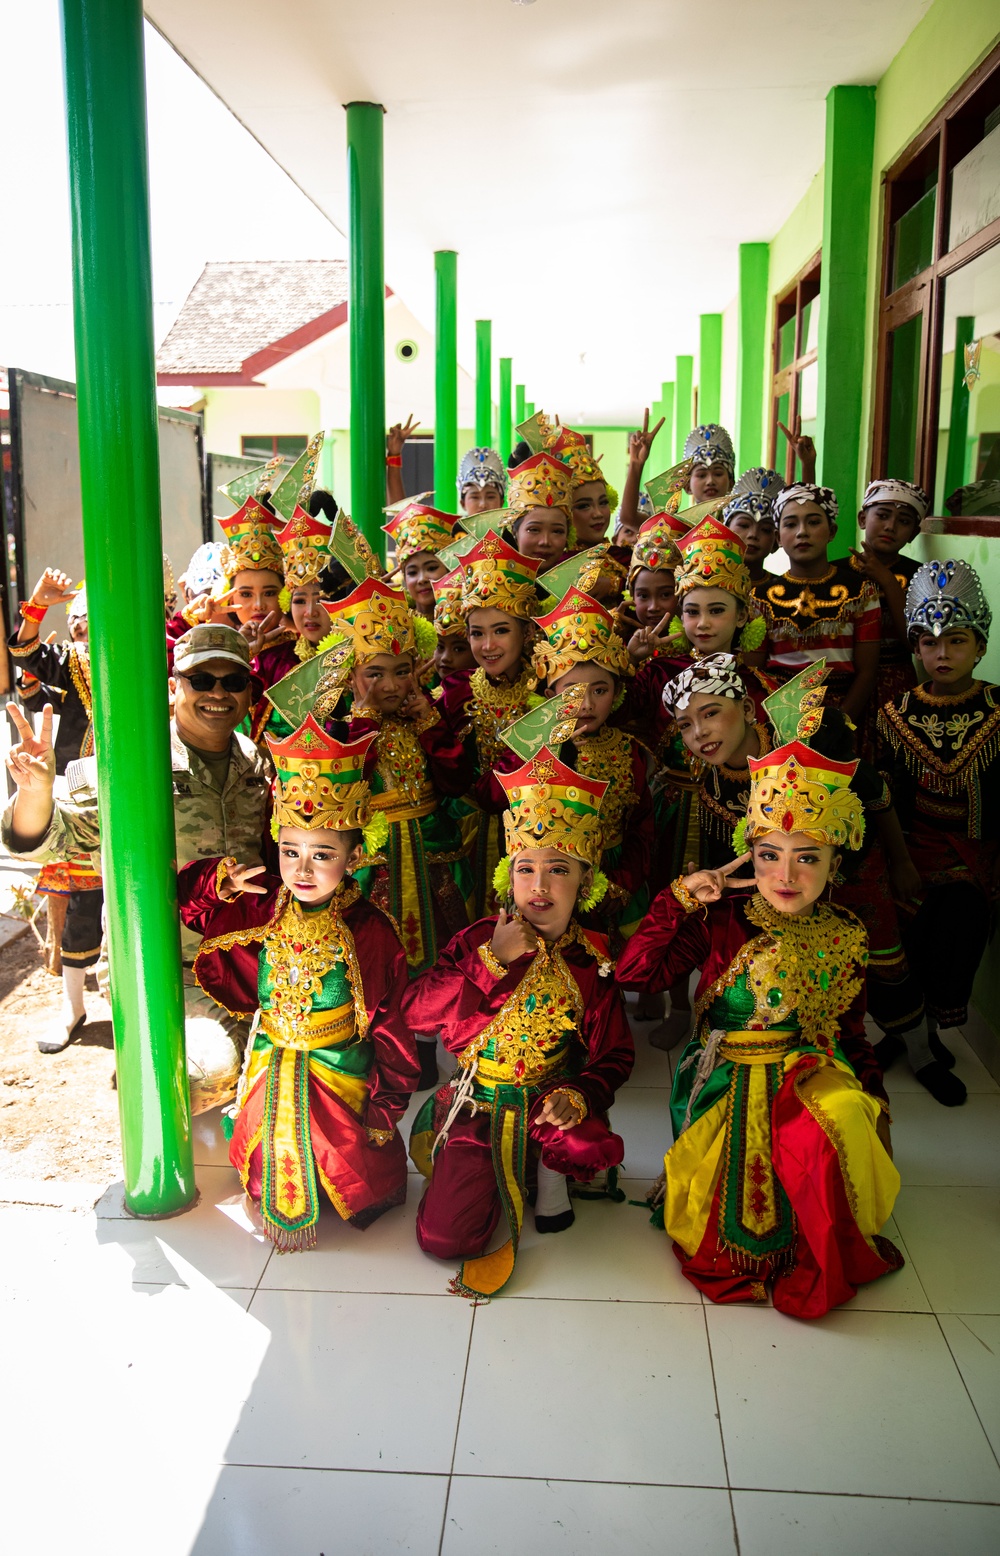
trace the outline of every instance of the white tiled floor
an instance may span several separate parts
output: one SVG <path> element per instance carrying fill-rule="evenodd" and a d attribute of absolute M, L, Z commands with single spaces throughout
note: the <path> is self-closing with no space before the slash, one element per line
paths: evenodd
<path fill-rule="evenodd" d="M 818 1323 L 802 1325 L 767 1308 L 711 1307 L 684 1278 L 640 1200 L 669 1140 L 670 1056 L 651 1050 L 639 1026 L 637 1070 L 611 1115 L 626 1144 L 626 1203 L 577 1202 L 577 1223 L 566 1235 L 539 1237 L 528 1218 L 510 1293 L 477 1310 L 446 1292 L 453 1269 L 421 1254 L 412 1233 L 421 1180 L 412 1176 L 408 1204 L 360 1234 L 325 1215 L 314 1253 L 276 1256 L 247 1210 L 213 1114 L 194 1122 L 200 1203 L 188 1214 L 161 1223 L 131 1221 L 114 1186 L 91 1215 L 12 1208 L 0 1211 L 0 1464 L 0 1548 L 20 1556 L 373 1556 L 404 1551 L 423 1556 L 660 1556 L 677 1551 L 689 1556 L 996 1556 L 1000 1533 L 1000 1088 L 963 1038 L 953 1043 L 971 1098 L 962 1110 L 939 1108 L 898 1063 L 889 1076 L 903 1189 L 887 1232 L 905 1252 L 907 1266 Z"/>

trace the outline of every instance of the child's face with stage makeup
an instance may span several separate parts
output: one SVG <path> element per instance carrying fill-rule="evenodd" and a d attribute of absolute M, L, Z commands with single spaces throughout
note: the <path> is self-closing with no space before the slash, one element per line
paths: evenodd
<path fill-rule="evenodd" d="M 515 907 L 546 941 L 558 939 L 566 930 L 573 915 L 581 886 L 590 884 L 593 872 L 579 859 L 554 848 L 525 849 L 511 858 L 510 878 Z"/>
<path fill-rule="evenodd" d="M 404 588 L 418 611 L 424 614 L 432 614 L 434 606 L 433 582 L 444 577 L 447 572 L 446 566 L 435 553 L 423 551 L 415 553 L 408 558 L 402 569 Z"/>
<path fill-rule="evenodd" d="M 520 672 L 523 651 L 525 643 L 525 627 L 521 621 L 505 612 L 494 609 L 473 609 L 469 614 L 467 622 L 469 645 L 476 661 L 489 677 L 515 679 Z"/>
<path fill-rule="evenodd" d="M 728 522 L 728 527 L 743 540 L 746 548 L 745 561 L 748 567 L 752 568 L 760 564 L 774 549 L 776 534 L 774 522 L 770 515 L 756 517 L 752 514 L 740 512 L 734 515 Z"/>
<path fill-rule="evenodd" d="M 694 588 L 684 593 L 680 608 L 681 619 L 685 634 L 694 649 L 701 655 L 730 652 L 736 635 L 747 619 L 747 608 L 730 592 L 717 588 Z"/>
<path fill-rule="evenodd" d="M 969 689 L 979 660 L 985 651 L 985 646 L 974 632 L 968 629 L 943 632 L 938 638 L 929 633 L 922 633 L 916 643 L 916 652 L 936 694 L 960 693 Z"/>
<path fill-rule="evenodd" d="M 631 589 L 635 616 L 641 627 L 657 627 L 673 605 L 675 597 L 674 586 L 674 573 L 670 570 L 641 568 L 636 574 Z"/>
<path fill-rule="evenodd" d="M 778 529 L 778 543 L 788 556 L 792 572 L 826 560 L 829 545 L 835 533 L 835 527 L 822 507 L 811 499 L 803 501 L 787 503 L 781 513 Z"/>
<path fill-rule="evenodd" d="M 370 707 L 385 715 L 395 714 L 414 688 L 412 655 L 395 656 L 380 653 L 354 671 L 351 678 L 352 687 L 357 704 Z"/>
<path fill-rule="evenodd" d="M 513 528 L 518 549 L 523 555 L 539 560 L 542 564 L 542 570 L 555 565 L 561 560 L 566 551 L 569 522 L 566 512 L 561 508 L 535 507 L 527 510 Z"/>
<path fill-rule="evenodd" d="M 699 464 L 693 468 L 687 484 L 687 489 L 690 494 L 694 505 L 722 497 L 732 489 L 733 481 L 733 474 L 726 465 L 718 460 L 709 465 Z"/>
<path fill-rule="evenodd" d="M 322 603 L 322 593 L 318 583 L 296 586 L 291 592 L 290 613 L 294 629 L 310 643 L 318 643 L 330 630 L 330 618 Z"/>
<path fill-rule="evenodd" d="M 324 828 L 304 829 L 281 825 L 278 837 L 279 865 L 282 882 L 296 899 L 306 905 L 321 905 L 329 901 L 340 886 L 348 869 L 356 866 L 363 853 L 356 833 L 329 830 Z"/>
<path fill-rule="evenodd" d="M 471 483 L 463 487 L 460 506 L 464 512 L 471 515 L 486 511 L 492 511 L 503 507 L 503 494 L 498 487 L 492 484 L 481 486 L 475 483 Z"/>
<path fill-rule="evenodd" d="M 284 582 L 274 571 L 265 570 L 242 570 L 236 574 L 228 606 L 242 623 L 262 621 L 271 612 L 281 615 L 279 599 Z"/>
<path fill-rule="evenodd" d="M 890 564 L 904 546 L 911 542 L 921 526 L 917 509 L 906 503 L 893 501 L 876 502 L 859 513 L 859 524 L 864 536 L 864 542 L 880 559 Z"/>
<path fill-rule="evenodd" d="M 467 638 L 456 632 L 438 636 L 433 659 L 436 672 L 441 677 L 469 669 L 474 669 L 476 662 Z"/>
<path fill-rule="evenodd" d="M 739 699 L 711 693 L 696 693 L 691 696 L 685 708 L 674 715 L 676 726 L 686 747 L 698 758 L 713 766 L 737 765 L 735 759 L 747 742 L 748 734 L 754 733 L 753 704 L 749 699 Z"/>
<path fill-rule="evenodd" d="M 769 904 L 779 912 L 797 915 L 809 913 L 826 888 L 839 865 L 841 856 L 832 846 L 815 842 L 804 833 L 786 834 L 776 831 L 755 840 L 752 846 L 752 857 L 757 889 Z"/>
<path fill-rule="evenodd" d="M 606 539 L 611 515 L 611 511 L 606 484 L 601 480 L 582 484 L 574 489 L 572 509 L 572 521 L 577 544 L 584 549 Z"/>
<path fill-rule="evenodd" d="M 617 688 L 616 676 L 594 663 L 583 663 L 566 672 L 552 683 L 552 693 L 560 694 L 567 691 L 574 685 L 583 684 L 585 688 L 573 735 L 573 739 L 584 738 L 594 734 L 605 724 L 612 711 Z"/>

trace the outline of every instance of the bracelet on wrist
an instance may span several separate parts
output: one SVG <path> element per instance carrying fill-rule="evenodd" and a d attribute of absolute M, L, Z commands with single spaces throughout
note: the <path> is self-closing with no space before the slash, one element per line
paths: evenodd
<path fill-rule="evenodd" d="M 496 956 L 489 943 L 485 943 L 479 947 L 479 957 L 486 968 L 497 980 L 507 975 L 508 968 Z"/>
<path fill-rule="evenodd" d="M 679 876 L 671 884 L 671 889 L 675 898 L 687 914 L 697 911 L 703 906 L 697 898 L 690 892 L 685 883 L 685 877 Z"/>
<path fill-rule="evenodd" d="M 47 607 L 38 605 L 31 600 L 20 603 L 19 610 L 23 619 L 39 624 L 44 618 L 47 612 Z"/>
<path fill-rule="evenodd" d="M 394 468 L 402 468 L 402 455 L 387 455 L 385 462 L 387 467 Z"/>

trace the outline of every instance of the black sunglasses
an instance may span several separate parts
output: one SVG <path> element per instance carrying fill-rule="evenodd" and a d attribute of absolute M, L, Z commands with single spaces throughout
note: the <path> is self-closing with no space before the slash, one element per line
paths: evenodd
<path fill-rule="evenodd" d="M 235 694 L 242 693 L 250 685 L 251 677 L 249 672 L 237 671 L 218 677 L 206 671 L 192 673 L 178 672 L 190 685 L 195 692 L 209 692 L 218 685 L 228 692 Z"/>

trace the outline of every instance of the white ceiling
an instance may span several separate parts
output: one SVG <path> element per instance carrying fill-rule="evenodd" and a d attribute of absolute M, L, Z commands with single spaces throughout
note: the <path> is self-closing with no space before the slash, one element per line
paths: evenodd
<path fill-rule="evenodd" d="M 460 357 L 472 368 L 474 318 L 493 318 L 494 355 L 509 355 L 530 399 L 572 422 L 628 423 L 672 375 L 675 354 L 697 351 L 699 313 L 722 310 L 735 293 L 738 243 L 770 239 L 794 207 L 823 160 L 825 96 L 831 84 L 876 82 L 928 7 L 928 0 L 537 0 L 281 0 L 146 0 L 147 16 L 339 229 L 346 230 L 345 114 L 341 105 L 355 99 L 385 105 L 386 280 L 431 329 L 434 315 L 433 250 L 459 250 Z M 233 191 L 232 209 L 244 219 L 234 234 L 232 257 L 254 257 L 254 230 L 268 219 L 247 191 Z"/>

